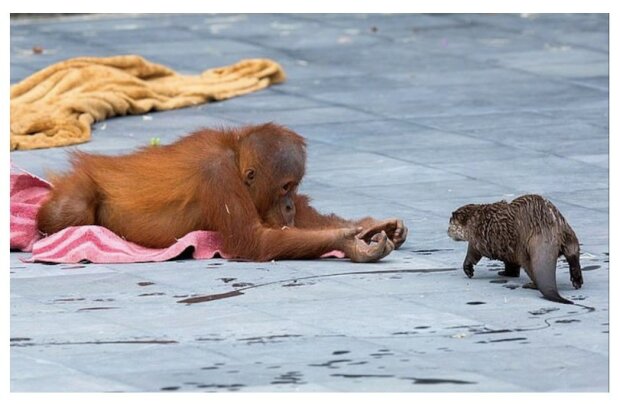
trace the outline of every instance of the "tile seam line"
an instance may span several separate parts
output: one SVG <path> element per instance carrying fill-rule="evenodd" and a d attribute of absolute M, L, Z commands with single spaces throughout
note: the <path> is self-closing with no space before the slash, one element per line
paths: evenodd
<path fill-rule="evenodd" d="M 464 28 L 478 25 L 482 25 L 478 22 L 465 22 L 452 18 L 447 15 L 442 16 L 448 19 L 454 23 L 453 25 L 437 26 L 430 27 L 416 28 L 417 32 L 425 32 L 437 30 L 459 28 Z M 331 20 L 324 20 L 314 17 L 299 17 L 299 14 L 291 14 L 290 17 L 294 20 L 307 22 L 309 21 L 326 25 L 332 28 L 345 30 L 346 27 L 333 23 Z M 366 31 L 362 31 L 364 36 L 373 37 L 380 37 L 391 43 L 397 43 L 394 38 L 381 33 L 370 33 Z M 430 17 L 437 17 L 437 15 L 426 13 L 403 13 L 399 15 L 410 15 L 408 16 L 422 15 Z M 344 13 L 343 15 L 349 16 L 358 13 Z M 361 13 L 360 14 L 372 15 L 376 13 Z M 324 14 L 322 13 L 311 13 L 306 15 Z M 365 21 L 370 23 L 373 21 Z"/>
<path fill-rule="evenodd" d="M 439 167 L 431 165 L 427 163 L 413 163 L 419 165 L 426 168 L 436 169 L 447 173 L 461 176 L 474 181 L 478 181 L 503 188 L 508 188 L 501 183 L 496 182 L 485 179 L 481 179 L 473 176 L 466 175 L 460 172 L 456 172 L 455 170 L 448 170 L 443 167 Z M 398 157 L 387 155 L 379 151 L 372 152 L 381 156 L 397 160 L 403 162 L 411 164 L 412 162 Z M 362 152 L 368 152 L 355 147 L 351 147 L 350 150 L 354 150 Z M 320 140 L 316 140 L 314 141 L 330 145 L 333 144 Z M 498 145 L 506 147 L 515 148 L 512 146 L 504 145 L 500 143 Z M 579 162 L 588 166 L 592 165 L 583 162 Z M 441 130 L 436 128 L 429 126 L 430 129 Z M 509 188 L 515 192 L 519 191 L 517 189 Z M 573 161 L 575 160 L 562 157 L 561 158 Z M 528 151 L 531 149 L 524 148 L 520 148 Z M 464 134 L 464 136 L 471 137 Z M 420 126 L 426 126 L 425 124 Z M 453 131 L 448 133 L 454 133 Z M 460 134 L 459 132 L 454 134 Z M 402 185 L 407 185 L 405 184 L 399 184 Z M 588 209 L 593 209 L 589 208 L 585 208 Z"/>
<path fill-rule="evenodd" d="M 458 129 L 453 129 L 447 130 L 431 124 L 415 122 L 415 118 L 397 118 L 384 115 L 358 107 L 351 106 L 346 104 L 336 102 L 317 99 L 309 95 L 298 95 L 297 96 L 317 102 L 326 104 L 335 107 L 345 108 L 380 118 L 379 121 L 392 121 L 415 125 L 423 128 L 436 130 L 442 132 L 460 135 L 472 139 L 480 141 L 481 140 L 492 143 L 505 148 L 512 148 L 518 150 L 523 150 L 552 155 L 558 158 L 567 160 L 592 167 L 600 168 L 599 166 L 554 153 L 529 148 L 510 145 L 494 139 L 481 138 Z M 283 93 L 287 95 L 296 95 L 282 89 L 274 88 L 273 91 Z M 538 115 L 547 116 L 536 111 L 530 111 Z M 544 125 L 532 125 L 535 127 L 546 126 Z M 346 122 L 334 122 L 331 124 L 338 123 L 348 123 Z M 324 123 L 320 125 L 327 125 L 331 123 Z M 357 148 L 354 150 L 363 151 Z M 371 122 L 374 120 L 368 120 L 367 122 Z M 358 121 L 349 121 L 353 123 Z M 305 124 L 307 127 L 311 124 Z M 483 114 L 486 115 L 493 115 L 491 114 Z M 321 141 L 328 143 L 324 140 Z"/>
<path fill-rule="evenodd" d="M 346 108 L 374 116 L 386 118 L 387 116 L 366 110 L 363 108 L 352 107 L 342 103 L 326 102 L 323 100 L 317 99 L 310 96 L 305 96 L 301 97 L 320 103 L 324 103 Z M 551 79 L 547 76 L 543 76 L 527 71 L 516 68 L 512 68 L 493 63 L 497 67 L 501 69 L 511 70 L 540 78 Z M 237 41 L 244 43 L 248 43 L 255 46 L 264 47 L 266 46 L 258 44 L 252 41 L 246 41 L 223 37 L 230 40 Z M 293 94 L 283 91 L 280 89 L 274 89 L 274 91 L 286 94 L 292 96 L 299 96 L 299 94 Z M 267 47 L 265 48 L 276 50 L 287 54 L 283 49 L 274 47 Z M 455 133 L 470 137 L 472 137 L 462 132 L 454 131 L 448 131 L 442 130 L 442 131 Z M 229 115 L 224 117 L 238 123 L 242 123 L 244 122 L 237 119 L 232 119 Z M 553 80 L 551 77 L 552 81 L 557 81 L 561 83 L 575 84 L 569 81 L 559 80 Z M 192 32 L 188 27 L 181 27 L 182 31 Z M 466 57 L 464 57 L 472 62 L 476 63 L 476 61 Z M 441 129 L 435 127 L 431 127 L 432 129 L 441 130 Z M 557 157 L 566 158 L 565 156 L 556 155 Z M 418 125 L 423 126 L 427 126 L 427 125 L 415 123 Z M 396 120 L 403 120 L 403 118 L 396 118 Z M 506 146 L 508 146 L 500 142 L 499 142 L 497 143 Z M 527 148 L 523 148 L 521 149 L 531 150 Z M 358 121 L 349 121 L 353 123 Z M 337 122 L 340 123 L 347 123 L 345 122 Z M 575 160 L 569 158 L 570 160 L 575 161 Z M 584 86 L 589 88 L 589 86 Z"/>
<path fill-rule="evenodd" d="M 500 69 L 510 70 L 532 76 L 549 80 L 553 82 L 567 84 L 598 91 L 601 92 L 610 92 L 588 84 L 576 82 L 569 79 L 558 79 L 552 76 L 538 74 L 533 72 L 507 66 L 494 62 L 489 64 Z M 462 27 L 466 28 L 470 26 L 483 26 L 492 27 L 513 34 L 519 34 L 519 32 L 514 30 L 505 30 L 501 27 L 482 22 L 476 22 L 468 23 L 466 21 Z M 481 62 L 468 57 L 468 53 L 456 53 L 459 55 L 459 59 L 463 58 L 475 64 Z M 589 48 L 572 44 L 568 44 L 576 48 L 582 48 L 586 50 L 609 55 L 609 52 L 606 53 L 598 50 L 594 50 Z M 443 55 L 443 52 L 431 51 L 430 54 Z M 462 21 L 457 18 L 451 18 L 451 16 L 447 16 L 448 19 Z M 396 44 L 395 40 L 389 37 L 389 42 Z M 537 39 L 546 40 L 546 38 L 541 38 L 537 37 Z M 460 28 L 458 25 L 451 28 Z M 336 25 L 327 23 L 333 27 Z M 606 61 L 609 68 L 609 60 Z M 257 44 L 253 44 L 256 46 L 261 46 Z M 316 20 L 309 19 L 311 20 L 316 22 Z"/>
<path fill-rule="evenodd" d="M 512 34 L 519 35 L 523 35 L 519 30 L 513 29 L 508 28 L 501 24 L 494 24 L 490 22 L 482 21 L 476 21 L 477 24 L 483 26 L 501 31 Z M 575 48 L 580 48 L 597 53 L 606 54 L 608 55 L 610 53 L 603 50 L 583 45 L 577 44 L 573 42 L 563 42 Z M 538 35 L 531 35 L 531 37 L 545 42 L 560 42 L 558 39 L 545 37 Z M 459 14 L 452 15 L 457 20 L 463 21 Z M 608 26 L 607 33 L 609 36 L 609 17 L 608 20 Z M 610 14 L 606 13 L 600 13 L 603 14 Z M 598 31 L 591 31 L 594 32 L 600 32 Z M 518 14 L 514 14 L 515 16 Z"/>
<path fill-rule="evenodd" d="M 93 378 L 115 383 L 134 388 L 139 389 L 139 386 L 133 385 L 121 380 L 114 378 L 105 376 L 97 375 L 91 372 L 83 370 L 68 366 L 60 362 L 42 359 L 52 364 L 66 369 L 75 371 L 76 373 L 88 376 Z M 23 354 L 30 359 L 34 361 L 40 360 L 40 357 L 36 357 L 28 354 Z M 45 377 L 30 377 L 30 379 L 40 380 L 42 378 L 47 378 L 51 376 L 47 376 Z M 12 381 L 16 379 L 11 378 Z"/>
<path fill-rule="evenodd" d="M 360 345 L 369 344 L 369 343 L 364 336 L 347 335 L 345 334 L 339 335 L 340 329 L 327 328 L 303 321 L 297 320 L 299 319 L 294 319 L 293 321 L 304 326 L 315 328 L 324 331 L 329 332 L 335 334 L 323 337 L 319 336 L 317 337 L 326 338 L 330 337 L 333 338 L 341 338 L 350 339 L 363 343 Z M 386 344 L 379 344 L 374 342 L 370 342 L 371 345 L 375 345 L 377 347 L 387 348 Z M 264 314 L 269 314 L 265 311 L 260 309 L 254 309 L 261 312 Z M 281 319 L 291 321 L 291 320 L 290 317 L 281 317 Z M 308 337 L 307 339 L 315 338 L 318 336 Z"/>

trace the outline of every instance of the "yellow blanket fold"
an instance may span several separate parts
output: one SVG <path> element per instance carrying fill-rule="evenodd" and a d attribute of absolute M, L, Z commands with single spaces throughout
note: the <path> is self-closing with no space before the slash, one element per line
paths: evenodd
<path fill-rule="evenodd" d="M 153 63 L 135 54 L 103 58 L 85 57 L 70 59 L 47 67 L 11 87 L 10 113 L 11 117 L 11 150 L 55 147 L 87 142 L 91 137 L 91 123 L 117 115 L 140 114 L 153 110 L 168 110 L 212 101 L 221 100 L 256 91 L 285 80 L 285 74 L 280 65 L 270 59 L 246 59 L 232 65 L 207 70 L 196 76 L 181 75 L 162 65 Z"/>

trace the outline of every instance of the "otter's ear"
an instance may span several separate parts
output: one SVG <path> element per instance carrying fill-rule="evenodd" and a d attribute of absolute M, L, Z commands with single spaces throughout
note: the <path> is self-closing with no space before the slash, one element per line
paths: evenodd
<path fill-rule="evenodd" d="M 255 177 L 255 170 L 252 168 L 248 168 L 250 169 L 245 170 L 244 175 L 244 183 L 249 186 L 253 184 Z"/>

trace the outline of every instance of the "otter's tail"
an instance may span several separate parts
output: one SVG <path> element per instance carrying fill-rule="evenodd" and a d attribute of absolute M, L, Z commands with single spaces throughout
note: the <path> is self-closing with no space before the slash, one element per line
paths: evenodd
<path fill-rule="evenodd" d="M 546 299 L 559 303 L 570 304 L 575 304 L 571 301 L 566 299 L 559 295 L 556 280 L 556 269 L 558 253 L 558 249 L 553 247 L 553 243 L 539 239 L 535 241 L 531 240 L 536 244 L 534 248 L 530 248 L 530 256 L 532 268 L 532 272 L 535 278 L 534 281 L 537 287 Z"/>

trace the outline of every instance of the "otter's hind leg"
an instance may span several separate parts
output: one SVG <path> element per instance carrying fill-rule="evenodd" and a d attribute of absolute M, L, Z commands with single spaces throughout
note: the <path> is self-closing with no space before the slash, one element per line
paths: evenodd
<path fill-rule="evenodd" d="M 583 279 L 579 257 L 580 256 L 579 249 L 579 244 L 577 238 L 572 229 L 568 228 L 565 230 L 563 243 L 561 247 L 561 254 L 564 255 L 569 265 L 571 281 L 575 289 L 579 289 L 583 284 Z"/>
<path fill-rule="evenodd" d="M 570 278 L 573 285 L 575 289 L 579 289 L 583 284 L 583 278 L 578 255 L 572 255 L 570 256 L 566 256 L 569 265 L 570 273 Z"/>
<path fill-rule="evenodd" d="M 499 275 L 509 277 L 519 277 L 520 275 L 520 265 L 518 264 L 508 262 L 504 262 L 505 266 L 504 270 L 498 272 Z"/>

